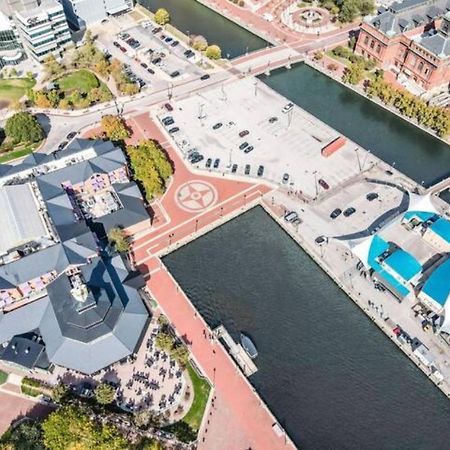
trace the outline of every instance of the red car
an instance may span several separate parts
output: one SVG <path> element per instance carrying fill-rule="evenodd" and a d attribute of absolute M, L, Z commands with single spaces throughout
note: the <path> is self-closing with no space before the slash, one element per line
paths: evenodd
<path fill-rule="evenodd" d="M 163 106 L 165 106 L 166 110 L 170 112 L 171 111 L 173 111 L 173 108 L 171 104 L 169 103 L 167 103 Z"/>
<path fill-rule="evenodd" d="M 323 187 L 326 190 L 330 189 L 329 188 L 329 186 L 323 179 L 319 179 L 318 181 L 319 185 Z"/>
<path fill-rule="evenodd" d="M 240 138 L 244 137 L 249 134 L 249 131 L 248 130 L 244 130 L 239 133 L 239 137 L 242 137 Z"/>

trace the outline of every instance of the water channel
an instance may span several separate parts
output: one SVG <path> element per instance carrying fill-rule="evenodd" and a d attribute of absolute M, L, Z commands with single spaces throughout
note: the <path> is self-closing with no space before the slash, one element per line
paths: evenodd
<path fill-rule="evenodd" d="M 385 449 L 400 450 L 448 448 L 450 437 L 450 402 L 443 395 L 348 298 L 262 209 L 258 207 L 164 258 L 164 262 L 211 327 L 223 323 L 237 340 L 241 329 L 251 335 L 260 353 L 256 361 L 259 371 L 250 379 L 260 394 L 286 428 L 297 445 L 303 449 Z"/>
<path fill-rule="evenodd" d="M 261 77 L 264 82 L 357 143 L 390 164 L 395 163 L 396 167 L 419 183 L 424 182 L 425 187 L 450 175 L 450 146 L 433 137 L 320 73 L 302 63 L 289 70 L 282 69 L 272 72 L 271 77 Z M 224 55 L 229 54 L 231 58 L 245 53 L 247 46 L 249 51 L 266 46 L 264 41 L 207 8 L 194 0 L 139 0 L 143 5 L 154 11 L 161 6 L 167 8 L 171 15 L 173 25 L 185 32 L 204 35 L 208 40 L 221 46 Z"/>

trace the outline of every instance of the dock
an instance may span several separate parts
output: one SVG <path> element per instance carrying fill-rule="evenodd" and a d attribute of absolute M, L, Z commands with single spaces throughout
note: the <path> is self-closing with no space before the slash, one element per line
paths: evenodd
<path fill-rule="evenodd" d="M 253 361 L 248 355 L 244 349 L 241 345 L 236 343 L 222 324 L 213 330 L 214 336 L 218 339 L 222 339 L 224 343 L 230 354 L 236 362 L 244 374 L 248 377 L 255 373 L 258 369 Z"/>

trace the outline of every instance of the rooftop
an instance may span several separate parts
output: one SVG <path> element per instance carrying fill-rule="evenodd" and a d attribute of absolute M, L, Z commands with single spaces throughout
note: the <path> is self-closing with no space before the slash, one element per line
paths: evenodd
<path fill-rule="evenodd" d="M 435 233 L 437 234 L 443 239 L 450 243 L 450 221 L 444 218 L 441 217 L 431 224 L 429 228 Z"/>
<path fill-rule="evenodd" d="M 423 286 L 422 291 L 436 302 L 443 306 L 446 303 L 450 296 L 450 259 L 448 259 L 443 263 L 436 269 L 432 272 L 428 279 Z"/>

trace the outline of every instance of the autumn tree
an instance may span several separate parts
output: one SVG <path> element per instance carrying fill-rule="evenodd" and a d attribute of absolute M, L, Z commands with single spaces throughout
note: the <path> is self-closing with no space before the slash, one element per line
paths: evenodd
<path fill-rule="evenodd" d="M 114 245 L 116 249 L 119 253 L 126 253 L 130 251 L 130 245 L 128 237 L 125 232 L 123 228 L 119 227 L 115 227 L 110 229 L 108 233 L 108 239 L 112 245 Z"/>
<path fill-rule="evenodd" d="M 114 388 L 108 384 L 104 383 L 100 383 L 95 389 L 95 395 L 96 401 L 100 404 L 104 405 L 109 404 L 114 400 L 115 394 Z"/>
<path fill-rule="evenodd" d="M 205 55 L 210 59 L 217 60 L 221 58 L 221 50 L 219 46 L 217 45 L 211 45 L 206 48 Z"/>
<path fill-rule="evenodd" d="M 101 126 L 103 131 L 110 140 L 116 141 L 123 140 L 129 137 L 130 134 L 127 128 L 124 120 L 118 116 L 110 115 L 104 115 L 101 120 Z"/>
<path fill-rule="evenodd" d="M 204 51 L 207 49 L 208 45 L 208 43 L 205 37 L 201 35 L 197 35 L 192 38 L 191 43 L 192 48 L 193 48 L 198 51 Z"/>
<path fill-rule="evenodd" d="M 154 19 L 156 23 L 163 26 L 170 22 L 170 16 L 169 12 L 165 9 L 164 8 L 160 8 L 155 12 L 154 17 Z"/>

